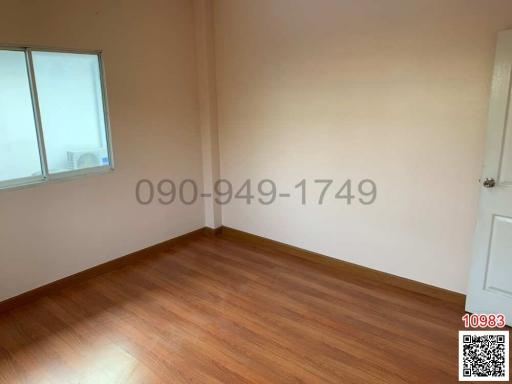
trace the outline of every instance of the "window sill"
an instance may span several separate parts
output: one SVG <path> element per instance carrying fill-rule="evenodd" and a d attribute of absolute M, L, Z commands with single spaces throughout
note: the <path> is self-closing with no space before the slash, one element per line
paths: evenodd
<path fill-rule="evenodd" d="M 101 166 L 99 167 L 75 170 L 52 174 L 45 178 L 41 177 L 34 177 L 10 181 L 8 182 L 0 182 L 0 193 L 3 191 L 10 191 L 28 188 L 32 188 L 39 185 L 44 184 L 78 179 L 86 176 L 109 173 L 115 169 L 110 166 Z"/>

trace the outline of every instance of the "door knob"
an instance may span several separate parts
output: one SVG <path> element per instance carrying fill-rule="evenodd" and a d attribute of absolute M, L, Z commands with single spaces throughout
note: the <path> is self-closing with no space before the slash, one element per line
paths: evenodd
<path fill-rule="evenodd" d="M 491 178 L 486 178 L 483 183 L 483 186 L 486 188 L 494 188 L 496 186 L 496 182 L 495 179 Z"/>

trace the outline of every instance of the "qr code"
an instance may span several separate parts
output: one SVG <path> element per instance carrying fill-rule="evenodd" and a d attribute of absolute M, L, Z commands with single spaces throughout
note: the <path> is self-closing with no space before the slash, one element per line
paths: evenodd
<path fill-rule="evenodd" d="M 459 331 L 459 381 L 509 381 L 509 331 Z"/>

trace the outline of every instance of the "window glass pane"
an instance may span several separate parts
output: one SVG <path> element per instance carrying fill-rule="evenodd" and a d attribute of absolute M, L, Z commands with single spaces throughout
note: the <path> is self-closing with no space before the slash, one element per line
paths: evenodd
<path fill-rule="evenodd" d="M 99 59 L 97 55 L 68 53 L 44 52 L 33 51 L 33 60 L 48 166 L 50 174 L 79 169 L 109 165 L 105 124 L 103 107 Z"/>
<path fill-rule="evenodd" d="M 42 175 L 38 144 L 27 67 L 25 53 L 21 51 L 0 50 L 0 182 L 9 180 Z"/>

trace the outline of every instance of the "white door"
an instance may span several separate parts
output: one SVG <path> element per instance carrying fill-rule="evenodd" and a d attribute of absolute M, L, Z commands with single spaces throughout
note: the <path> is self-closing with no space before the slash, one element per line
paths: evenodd
<path fill-rule="evenodd" d="M 512 325 L 512 96 L 512 30 L 499 33 L 491 95 L 485 162 L 483 169 L 481 198 L 474 247 L 474 254 L 470 277 L 466 308 L 470 313 L 501 313 L 506 315 L 508 325 Z"/>

